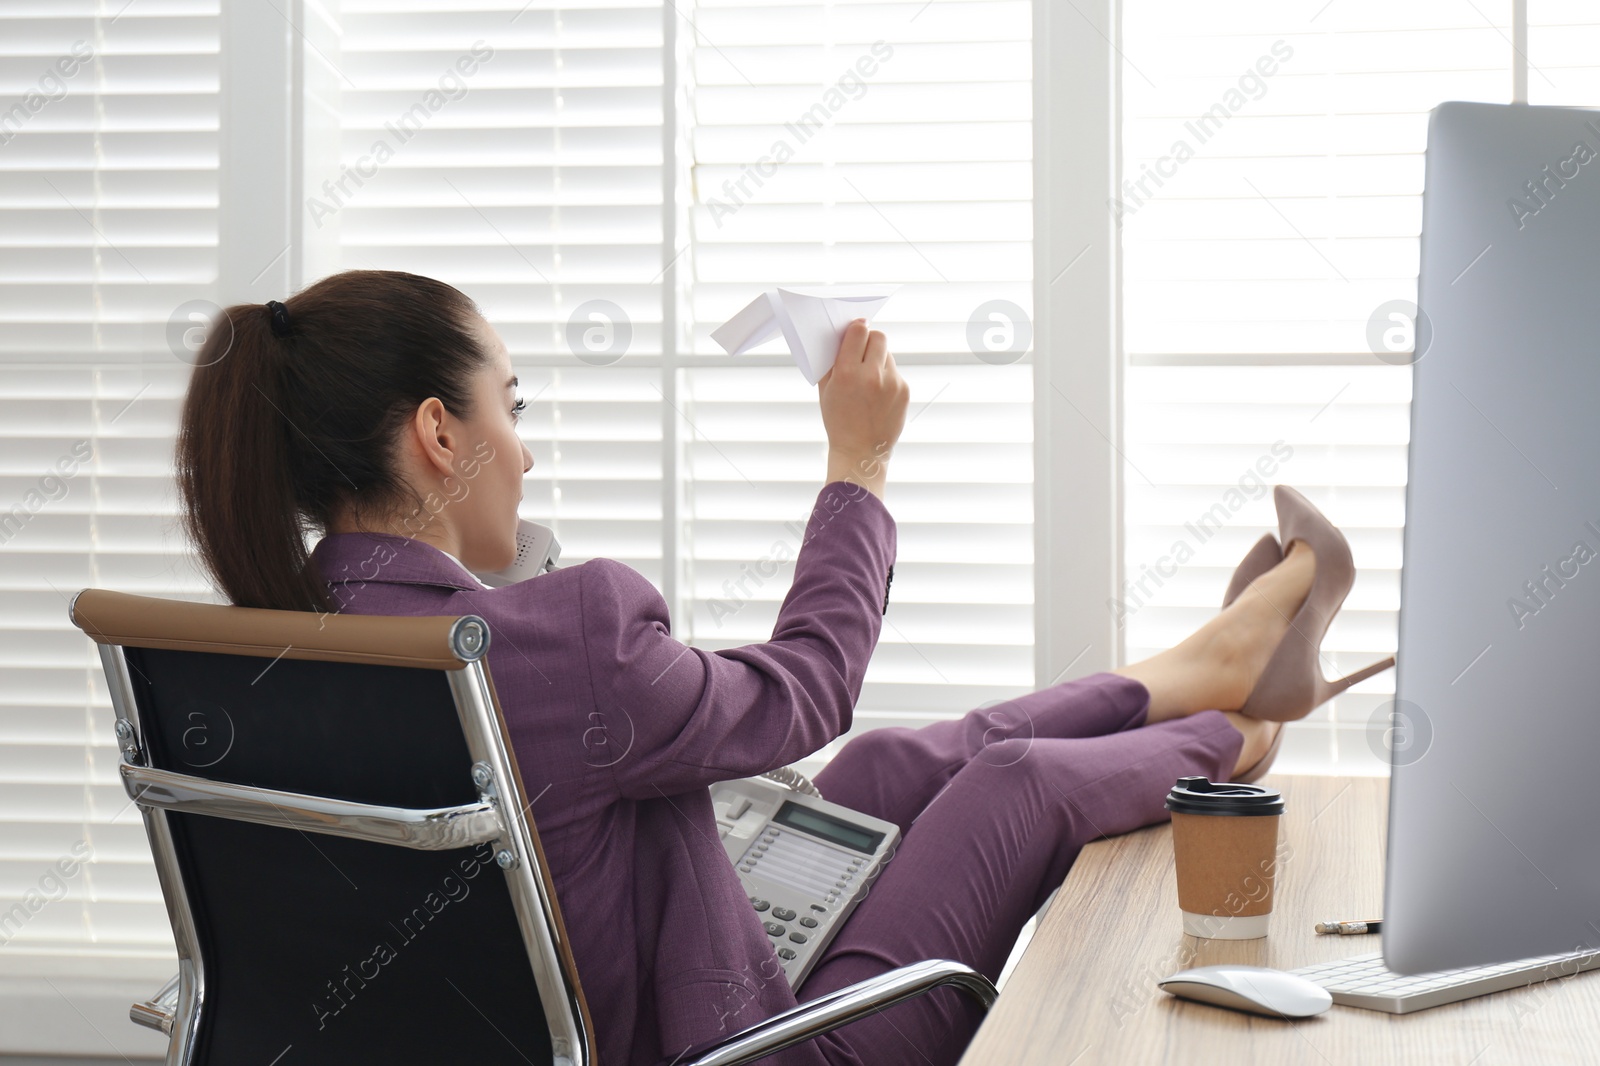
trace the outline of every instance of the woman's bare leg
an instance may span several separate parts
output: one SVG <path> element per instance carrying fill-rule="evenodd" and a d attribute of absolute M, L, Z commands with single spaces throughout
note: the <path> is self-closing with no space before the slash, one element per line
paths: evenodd
<path fill-rule="evenodd" d="M 1110 671 L 1142 682 L 1151 693 L 1147 721 L 1155 723 L 1213 708 L 1228 712 L 1243 705 L 1310 588 L 1315 570 L 1314 552 L 1304 541 L 1294 540 L 1281 563 L 1252 581 L 1233 603 L 1175 647 L 1144 660 Z M 1229 713 L 1227 718 L 1246 739 L 1237 770 L 1248 769 L 1264 754 L 1278 728 L 1276 724 Z"/>

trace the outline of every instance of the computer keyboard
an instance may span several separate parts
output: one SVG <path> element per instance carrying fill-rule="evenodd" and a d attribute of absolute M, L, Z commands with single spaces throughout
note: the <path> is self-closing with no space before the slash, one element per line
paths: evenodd
<path fill-rule="evenodd" d="M 1405 1014 L 1503 990 L 1534 984 L 1600 967 L 1600 951 L 1584 950 L 1489 965 L 1414 975 L 1396 974 L 1385 967 L 1381 953 L 1375 952 L 1333 962 L 1304 967 L 1291 971 L 1327 989 L 1335 1004 Z"/>

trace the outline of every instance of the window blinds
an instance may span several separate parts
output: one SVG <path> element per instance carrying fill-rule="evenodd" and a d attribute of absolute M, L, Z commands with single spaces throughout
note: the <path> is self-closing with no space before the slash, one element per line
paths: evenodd
<path fill-rule="evenodd" d="M 32 972 L 32 959 L 78 955 L 156 959 L 171 957 L 171 938 L 140 820 L 117 783 L 110 711 L 96 654 L 66 616 L 70 594 L 91 584 L 178 598 L 207 594 L 172 527 L 171 438 L 188 368 L 167 351 L 168 318 L 184 300 L 207 294 L 216 272 L 218 17 L 216 1 L 168 0 L 155 8 L 116 10 L 97 3 L 13 0 L 0 7 L 0 599 L 0 898 L 0 973 Z"/>
<path fill-rule="evenodd" d="M 525 486 L 524 516 L 555 526 L 568 564 L 596 556 L 617 558 L 660 582 L 662 552 L 660 367 L 662 307 L 662 21 L 660 0 L 610 0 L 603 6 L 509 2 L 469 9 L 423 0 L 346 0 L 341 9 L 341 172 L 378 158 L 375 143 L 393 144 L 393 155 L 353 190 L 338 212 L 340 268 L 399 269 L 446 279 L 474 298 L 507 343 L 527 406 L 522 430 L 536 461 Z M 443 96 L 422 120 L 400 120 L 436 89 Z"/>
<path fill-rule="evenodd" d="M 1508 101 L 1513 59 L 1509 4 L 1352 0 L 1290 9 L 1275 4 L 1128 0 L 1123 9 L 1123 195 L 1107 207 L 1122 217 L 1126 370 L 1126 577 L 1124 596 L 1106 607 L 1121 616 L 1130 660 L 1169 646 L 1214 613 L 1230 571 L 1261 531 L 1276 530 L 1275 511 L 1261 486 L 1283 481 L 1304 491 L 1347 534 L 1360 575 L 1323 645 L 1323 671 L 1333 677 L 1394 651 L 1411 386 L 1404 336 L 1381 342 L 1390 301 L 1415 302 L 1426 116 L 1443 99 Z M 1376 714 L 1386 726 L 1394 674 L 1387 672 L 1329 703 L 1288 732 L 1279 765 L 1289 771 L 1384 772 L 1388 756 L 1369 724 Z"/>
<path fill-rule="evenodd" d="M 1593 107 L 1600 103 L 1600 67 L 1594 60 L 1600 45 L 1600 19 L 1593 5 L 1582 0 L 1533 0 L 1528 6 L 1527 86 L 1529 103 L 1539 105 Z"/>

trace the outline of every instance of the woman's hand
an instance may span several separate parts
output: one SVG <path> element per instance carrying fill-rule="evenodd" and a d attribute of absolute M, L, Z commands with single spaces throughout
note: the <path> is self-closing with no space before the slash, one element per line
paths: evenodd
<path fill-rule="evenodd" d="M 857 319 L 846 328 L 834 365 L 818 383 L 821 414 L 829 442 L 827 482 L 844 481 L 861 485 L 882 499 L 885 485 L 888 459 L 904 428 L 909 400 L 909 387 L 899 373 L 882 332 L 868 330 L 865 320 Z"/>

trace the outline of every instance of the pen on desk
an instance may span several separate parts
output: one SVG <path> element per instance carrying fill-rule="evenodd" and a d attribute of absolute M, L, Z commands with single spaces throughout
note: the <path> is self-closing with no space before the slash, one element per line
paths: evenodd
<path fill-rule="evenodd" d="M 1315 931 L 1320 934 L 1355 935 L 1380 932 L 1381 926 L 1381 920 L 1371 920 L 1367 921 L 1327 921 L 1315 923 Z"/>

